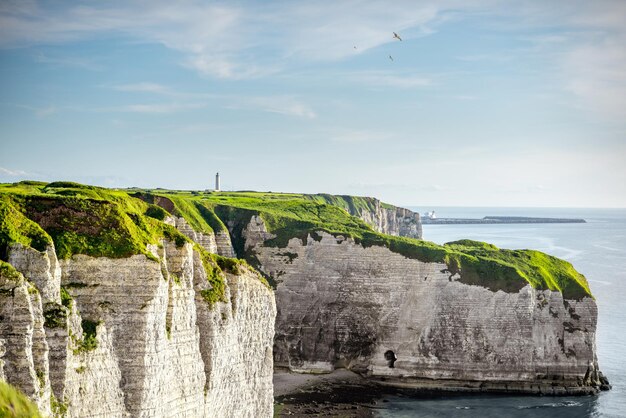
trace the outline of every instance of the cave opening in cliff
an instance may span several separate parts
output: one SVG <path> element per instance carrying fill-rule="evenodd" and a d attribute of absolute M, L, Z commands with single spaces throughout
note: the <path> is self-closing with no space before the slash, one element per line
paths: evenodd
<path fill-rule="evenodd" d="M 394 364 L 397 359 L 396 355 L 395 354 L 392 350 L 389 350 L 384 353 L 384 355 L 385 359 L 389 368 L 393 368 L 395 367 Z"/>

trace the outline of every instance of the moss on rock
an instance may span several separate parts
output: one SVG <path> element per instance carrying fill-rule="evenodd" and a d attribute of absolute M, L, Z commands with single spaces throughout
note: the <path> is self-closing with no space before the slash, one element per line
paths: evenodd
<path fill-rule="evenodd" d="M 158 244 L 160 239 L 164 237 L 174 240 L 178 243 L 186 239 L 175 228 L 145 214 L 151 207 L 141 200 L 131 197 L 125 192 L 65 182 L 54 182 L 35 190 L 31 187 L 24 189 L 16 188 L 14 184 L 9 187 L 0 187 L 0 214 L 4 215 L 0 224 L 0 249 L 15 241 L 42 251 L 49 243 L 54 242 L 58 258 L 68 258 L 75 254 L 82 254 L 98 257 L 122 258 L 137 254 L 143 254 L 152 259 L 155 257 L 147 250 L 147 244 Z"/>
<path fill-rule="evenodd" d="M 10 264 L 4 261 L 0 260 L 0 286 L 3 286 L 7 281 L 13 283 L 18 284 L 22 281 L 21 274 Z"/>
<path fill-rule="evenodd" d="M 44 251 L 52 241 L 51 237 L 35 222 L 27 218 L 17 205 L 7 196 L 0 195 L 0 259 L 7 260 L 10 243 L 17 243 L 34 248 L 39 251 Z"/>

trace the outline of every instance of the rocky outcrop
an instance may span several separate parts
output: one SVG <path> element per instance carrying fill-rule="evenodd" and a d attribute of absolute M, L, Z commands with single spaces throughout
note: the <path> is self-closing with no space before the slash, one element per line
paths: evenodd
<path fill-rule="evenodd" d="M 167 216 L 163 222 L 173 226 L 179 230 L 183 234 L 190 239 L 198 244 L 211 253 L 218 254 L 218 248 L 214 234 L 207 234 L 195 231 L 183 217 Z"/>
<path fill-rule="evenodd" d="M 404 208 L 386 205 L 381 204 L 380 200 L 374 199 L 374 210 L 369 210 L 355 211 L 352 215 L 357 216 L 373 227 L 377 231 L 385 234 L 399 236 L 422 239 L 422 227 L 419 213 L 416 213 Z"/>
<path fill-rule="evenodd" d="M 273 407 L 272 394 L 272 344 L 274 329 L 275 305 L 272 293 L 258 278 L 256 272 L 240 265 L 235 273 L 225 273 L 226 287 L 223 299 L 210 306 L 202 292 L 212 289 L 200 256 L 189 242 L 180 247 L 165 240 L 161 247 L 149 247 L 155 261 L 143 255 L 117 259 L 79 255 L 57 262 L 52 246 L 43 254 L 29 248 L 13 247 L 9 258 L 23 275 L 21 281 L 2 279 L 0 286 L 0 336 L 5 352 L 2 358 L 0 375 L 35 400 L 44 413 L 67 411 L 65 416 L 88 417 L 116 416 L 139 417 L 217 417 L 225 416 L 250 417 L 271 416 Z M 59 284 L 68 292 L 62 305 Z M 60 271 L 60 283 L 54 284 Z M 47 302 L 41 303 L 45 291 Z M 32 280 L 37 288 L 24 279 Z"/>
<path fill-rule="evenodd" d="M 186 236 L 199 244 L 205 249 L 211 253 L 220 255 L 226 257 L 235 257 L 235 252 L 228 231 L 219 231 L 213 234 L 202 233 L 195 231 L 183 217 L 168 216 L 164 220 L 164 222 L 175 227 Z"/>
<path fill-rule="evenodd" d="M 60 302 L 60 285 L 61 271 L 53 247 L 48 247 L 44 252 L 40 252 L 32 248 L 17 243 L 13 243 L 9 252 L 8 263 L 19 271 L 29 271 L 29 279 L 40 291 L 43 302 Z"/>
<path fill-rule="evenodd" d="M 236 257 L 235 251 L 228 231 L 224 230 L 223 231 L 219 231 L 215 233 L 215 237 L 217 249 L 217 254 L 226 257 Z"/>
<path fill-rule="evenodd" d="M 51 410 L 49 401 L 50 391 L 50 382 L 48 376 L 49 365 L 48 360 L 48 347 L 44 335 L 41 298 L 36 288 L 25 280 L 22 274 L 15 278 L 10 278 L 4 275 L 0 275 L 0 344 L 2 348 L 0 355 L 1 377 L 17 387 L 26 395 L 36 401 L 38 407 L 43 414 L 49 414 Z"/>
<path fill-rule="evenodd" d="M 492 291 L 484 287 L 462 283 L 443 263 L 428 263 L 406 257 L 381 246 L 363 247 L 352 240 L 320 231 L 303 242 L 300 238 L 292 238 L 285 248 L 265 246 L 264 242 L 272 237 L 264 227 L 259 217 L 253 217 L 243 233 L 248 251 L 255 256 L 261 270 L 277 282 L 276 295 L 278 310 L 274 351 L 275 364 L 301 372 L 326 372 L 343 366 L 386 384 L 419 388 L 561 394 L 593 393 L 607 383 L 598 370 L 595 346 L 597 311 L 595 302 L 590 296 L 578 300 L 564 300 L 560 292 L 534 289 L 528 285 L 515 292 Z"/>

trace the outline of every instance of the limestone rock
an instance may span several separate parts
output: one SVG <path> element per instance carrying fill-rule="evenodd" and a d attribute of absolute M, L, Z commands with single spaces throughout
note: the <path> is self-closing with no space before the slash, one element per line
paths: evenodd
<path fill-rule="evenodd" d="M 229 233 L 226 231 L 219 231 L 213 234 L 205 234 L 194 230 L 183 217 L 177 217 L 169 216 L 163 221 L 166 223 L 176 227 L 179 231 L 192 240 L 196 242 L 211 253 L 220 255 L 226 257 L 236 257 Z"/>
<path fill-rule="evenodd" d="M 193 241 L 197 242 L 199 244 L 205 249 L 211 253 L 218 253 L 218 249 L 215 234 L 205 234 L 200 232 L 196 232 L 183 217 L 168 216 L 164 219 L 164 223 L 174 226 L 182 233 Z"/>
<path fill-rule="evenodd" d="M 564 394 L 595 393 L 602 384 L 596 358 L 595 343 L 597 312 L 595 301 L 588 296 L 580 300 L 564 300 L 561 293 L 534 289 L 528 285 L 516 293 L 494 292 L 486 288 L 462 283 L 448 271 L 445 264 L 423 262 L 405 257 L 380 246 L 363 247 L 352 240 L 319 231 L 317 240 L 309 236 L 305 244 L 298 238 L 291 239 L 286 248 L 264 247 L 265 233 L 259 219 L 252 219 L 244 235 L 263 272 L 277 281 L 276 298 L 278 308 L 274 354 L 275 364 L 301 372 L 322 372 L 345 367 L 389 384 L 422 388 Z"/>
<path fill-rule="evenodd" d="M 42 288 L 53 300 L 43 304 L 36 288 L 23 278 L 19 281 L 3 280 L 0 284 L 0 338 L 4 352 L 0 352 L 0 377 L 19 388 L 36 401 L 44 414 L 65 412 L 67 417 L 260 417 L 272 415 L 272 347 L 276 309 L 273 294 L 251 270 L 241 267 L 239 274 L 228 273 L 225 300 L 209 306 L 199 293 L 210 285 L 199 255 L 190 243 L 179 247 L 165 240 L 161 246 L 149 248 L 158 261 L 140 255 L 117 259 L 76 255 L 67 260 L 49 262 L 47 271 L 42 266 L 55 252 L 38 253 L 34 250 L 14 246 L 10 256 L 22 274 Z M 65 307 L 57 303 L 61 284 L 72 297 Z M 59 282 L 54 278 L 58 268 Z"/>

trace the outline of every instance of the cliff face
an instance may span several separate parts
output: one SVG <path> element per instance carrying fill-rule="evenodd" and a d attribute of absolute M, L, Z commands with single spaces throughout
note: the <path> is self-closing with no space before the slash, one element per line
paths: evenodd
<path fill-rule="evenodd" d="M 144 255 L 116 259 L 78 255 L 58 262 L 52 245 L 43 254 L 19 244 L 11 245 L 9 258 L 20 273 L 18 277 L 2 277 L 0 284 L 0 335 L 5 351 L 1 359 L 0 376 L 35 400 L 44 414 L 54 412 L 79 417 L 114 416 L 143 417 L 211 417 L 234 416 L 249 417 L 270 416 L 273 409 L 272 370 L 272 344 L 274 329 L 275 307 L 273 295 L 252 270 L 239 264 L 237 274 L 227 272 L 224 299 L 210 306 L 203 296 L 203 291 L 211 288 L 200 255 L 189 242 L 181 246 L 165 240 L 161 248 L 154 246 L 149 249 L 158 261 L 150 260 Z M 70 294 L 61 306 L 60 285 Z"/>
<path fill-rule="evenodd" d="M 278 309 L 274 350 L 275 364 L 302 372 L 322 372 L 343 366 L 388 384 L 424 388 L 487 391 L 515 391 L 535 393 L 593 393 L 606 383 L 599 372 L 595 353 L 596 305 L 592 298 L 564 299 L 561 292 L 536 289 L 528 285 L 507 292 L 461 282 L 459 274 L 453 274 L 447 264 L 408 258 L 381 246 L 362 246 L 353 240 L 319 231 L 303 240 L 293 237 L 284 248 L 265 244 L 273 238 L 259 217 L 253 217 L 244 232 L 249 253 L 255 254 L 262 270 L 277 281 L 276 296 Z"/>
<path fill-rule="evenodd" d="M 407 209 L 386 204 L 375 198 L 365 197 L 359 197 L 344 195 L 335 195 L 320 194 L 316 195 L 304 195 L 310 199 L 338 206 L 346 210 L 350 215 L 355 216 L 361 219 L 371 226 L 377 231 L 384 234 L 421 239 L 422 237 L 422 228 L 420 215 Z"/>
<path fill-rule="evenodd" d="M 609 385 L 598 370 L 595 352 L 596 306 L 586 281 L 569 263 L 531 250 L 502 250 L 486 243 L 459 241 L 442 246 L 408 237 L 419 235 L 419 216 L 372 199 L 341 196 L 237 192 L 203 193 L 166 191 L 134 193 L 65 183 L 0 185 L 0 378 L 22 389 L 44 412 L 72 416 L 189 416 L 270 416 L 272 412 L 272 362 L 300 372 L 323 372 L 344 366 L 385 384 L 436 389 L 568 394 L 592 393 Z M 276 285 L 275 297 L 255 270 L 243 261 L 209 254 L 214 253 L 243 257 Z M 376 231 L 381 230 L 406 236 L 389 236 Z"/>
<path fill-rule="evenodd" d="M 218 254 L 225 257 L 235 257 L 235 252 L 233 248 L 230 236 L 227 231 L 209 232 L 205 233 L 195 231 L 183 217 L 168 216 L 164 220 L 164 222 L 177 228 L 182 233 L 190 239 L 200 245 L 210 253 Z"/>
<path fill-rule="evenodd" d="M 375 205 L 374 210 L 364 210 L 360 212 L 350 213 L 360 218 L 373 227 L 375 230 L 384 234 L 422 239 L 422 227 L 419 213 L 416 213 L 404 208 L 396 207 L 384 207 L 379 200 L 375 200 Z"/>

